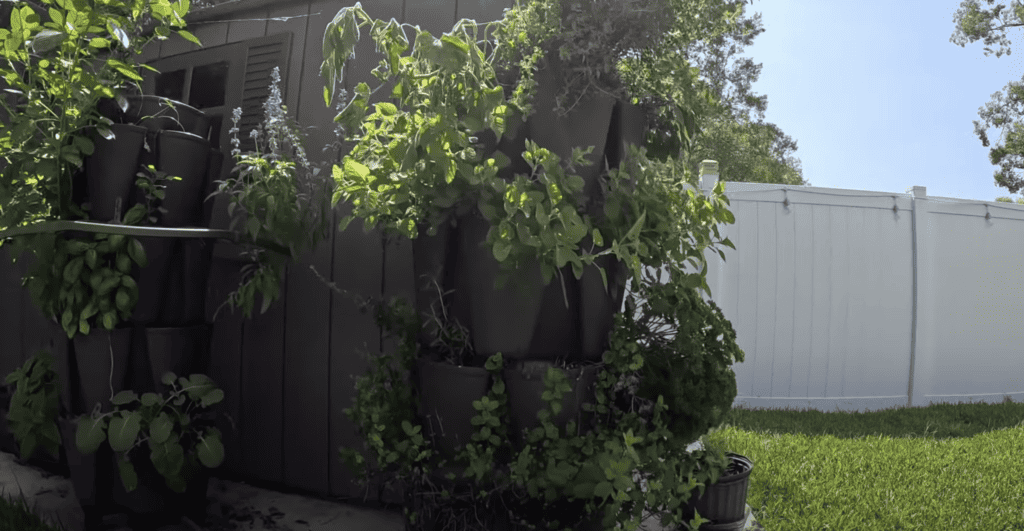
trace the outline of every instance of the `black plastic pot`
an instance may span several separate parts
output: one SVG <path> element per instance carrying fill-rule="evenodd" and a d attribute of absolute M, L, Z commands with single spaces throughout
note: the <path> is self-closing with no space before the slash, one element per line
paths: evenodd
<path fill-rule="evenodd" d="M 548 404 L 542 399 L 545 389 L 544 376 L 554 364 L 548 361 L 526 360 L 505 368 L 503 373 L 510 409 L 511 438 L 516 444 L 516 451 L 520 450 L 526 442 L 529 431 L 541 425 L 537 414 L 542 410 L 547 408 Z M 582 424 L 583 403 L 595 403 L 595 385 L 601 368 L 600 364 L 567 369 L 559 368 L 573 386 L 572 391 L 565 393 L 562 398 L 562 409 L 551 421 L 563 431 L 570 420 L 575 421 L 581 433 L 586 433 L 587 427 Z"/>
<path fill-rule="evenodd" d="M 169 371 L 184 377 L 197 373 L 206 373 L 209 365 L 210 343 L 210 326 L 205 324 L 188 327 L 145 328 L 146 345 L 150 369 L 156 392 L 163 393 L 170 390 L 160 382 L 163 374 Z"/>
<path fill-rule="evenodd" d="M 447 363 L 421 358 L 417 360 L 417 377 L 421 408 L 420 413 L 427 435 L 442 458 L 452 460 L 460 447 L 471 441 L 475 429 L 470 420 L 478 414 L 471 403 L 487 395 L 491 382 L 490 375 L 486 369 L 478 367 L 460 367 Z"/>
<path fill-rule="evenodd" d="M 564 319 L 546 324 L 563 331 L 553 337 L 541 338 L 535 333 L 544 303 L 552 304 L 555 295 L 548 296 L 547 291 L 557 291 L 557 304 L 563 306 L 560 284 L 554 281 L 545 287 L 538 263 L 526 263 L 513 275 L 501 290 L 494 289 L 495 280 L 501 265 L 494 257 L 489 247 L 483 244 L 490 228 L 489 223 L 477 212 L 458 219 L 458 257 L 447 267 L 453 267 L 454 289 L 452 311 L 455 318 L 467 328 L 477 355 L 487 358 L 500 351 L 506 359 L 544 358 L 554 358 L 556 354 L 543 346 L 553 343 L 558 344 L 565 330 L 572 330 L 568 312 L 561 312 Z"/>
<path fill-rule="evenodd" d="M 139 297 L 132 314 L 132 323 L 139 325 L 150 325 L 158 322 L 165 307 L 165 302 L 168 296 L 168 279 L 174 259 L 174 252 L 178 240 L 174 238 L 151 237 L 136 237 L 143 246 L 147 260 L 147 267 L 140 267 L 133 264 L 133 278 L 138 285 Z"/>
<path fill-rule="evenodd" d="M 196 134 L 170 130 L 161 130 L 157 137 L 157 161 L 156 168 L 172 176 L 181 177 L 180 181 L 166 182 L 165 196 L 161 206 L 168 211 L 162 214 L 159 225 L 169 227 L 200 226 L 203 221 L 203 193 L 206 189 L 210 143 Z"/>
<path fill-rule="evenodd" d="M 437 228 L 437 234 L 433 236 L 428 235 L 428 226 L 422 222 L 418 227 L 418 236 L 412 240 L 413 264 L 417 315 L 422 323 L 432 315 L 431 311 L 440 312 L 441 307 L 452 308 L 452 294 L 443 295 L 452 285 L 453 280 L 450 276 L 455 267 L 445 267 L 449 264 L 454 264 L 458 244 L 453 235 L 458 233 L 450 223 L 445 223 Z M 430 330 L 427 326 L 421 326 L 418 337 L 419 343 L 425 345 L 431 343 Z"/>
<path fill-rule="evenodd" d="M 87 335 L 76 334 L 73 340 L 75 365 L 76 365 L 80 392 L 78 406 L 73 410 L 91 412 L 97 402 L 102 403 L 101 411 L 110 411 L 111 385 L 114 395 L 125 389 L 125 382 L 131 350 L 131 340 L 132 328 L 121 328 L 110 331 L 103 329 L 94 329 Z"/>
<path fill-rule="evenodd" d="M 214 241 L 206 239 L 177 239 L 169 273 L 166 280 L 168 291 L 159 320 L 161 326 L 182 327 L 205 323 L 206 317 L 206 305 L 209 273 L 211 264 Z"/>
<path fill-rule="evenodd" d="M 695 509 L 704 518 L 712 521 L 699 527 L 701 531 L 721 531 L 742 530 L 746 517 L 745 509 L 750 476 L 754 466 L 753 462 L 747 457 L 726 451 L 726 455 L 730 460 L 730 465 L 717 482 L 706 487 L 703 496 L 697 497 L 698 491 L 693 491 L 684 511 L 684 517 L 687 521 L 693 517 Z"/>
<path fill-rule="evenodd" d="M 78 419 L 60 418 L 58 422 L 62 438 L 64 451 L 67 459 L 71 482 L 78 500 L 85 515 L 85 529 L 100 529 L 104 515 L 110 510 L 113 475 L 109 464 L 111 451 L 108 445 L 101 445 L 97 452 L 87 455 L 79 451 L 76 442 Z M 103 466 L 97 465 L 103 462 Z"/>
<path fill-rule="evenodd" d="M 162 525 L 179 524 L 182 516 L 187 516 L 199 525 L 205 520 L 208 483 L 210 471 L 193 457 L 186 456 L 183 470 L 187 485 L 184 493 L 176 493 L 166 484 L 166 480 L 156 469 L 149 457 L 149 452 L 136 450 L 129 456 L 138 477 L 138 486 L 131 492 L 127 492 L 123 484 L 119 471 L 120 456 L 112 452 L 108 461 L 110 470 L 114 475 L 111 496 L 114 505 L 128 513 L 130 525 L 135 529 L 157 529 Z"/>
<path fill-rule="evenodd" d="M 95 221 L 108 222 L 114 219 L 118 202 L 120 206 L 120 216 L 124 215 L 130 207 L 129 202 L 139 168 L 139 163 L 146 131 L 143 127 L 127 124 L 114 124 L 109 127 L 116 137 L 109 140 L 94 134 L 95 151 L 85 161 L 85 178 L 88 197 L 91 205 L 90 218 Z"/>

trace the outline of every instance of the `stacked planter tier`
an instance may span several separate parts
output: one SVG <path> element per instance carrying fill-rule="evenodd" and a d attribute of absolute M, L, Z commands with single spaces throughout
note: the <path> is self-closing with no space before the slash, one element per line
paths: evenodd
<path fill-rule="evenodd" d="M 434 447 L 449 463 L 476 431 L 470 420 L 478 413 L 471 403 L 487 394 L 493 381 L 483 362 L 498 352 L 503 356 L 505 367 L 502 373 L 511 413 L 510 437 L 516 452 L 526 447 L 528 431 L 540 425 L 537 414 L 548 405 L 543 399 L 545 374 L 553 368 L 562 372 L 573 389 L 562 397 L 562 410 L 552 421 L 564 431 L 573 420 L 577 433 L 585 433 L 590 423 L 581 406 L 593 402 L 596 383 L 616 313 L 621 308 L 627 281 L 627 267 L 610 254 L 594 262 L 605 271 L 608 282 L 607 290 L 596 267 L 586 267 L 578 280 L 568 264 L 545 286 L 539 261 L 522 260 L 502 289 L 493 287 L 502 267 L 486 244 L 490 223 L 476 208 L 466 214 L 454 216 L 431 236 L 425 223 L 418 226 L 418 237 L 412 241 L 416 310 L 423 323 L 439 305 L 449 309 L 449 316 L 467 329 L 474 355 L 468 366 L 456 366 L 448 362 L 424 358 L 418 359 L 413 380 L 419 389 L 421 422 Z M 491 131 L 480 131 L 484 160 L 499 151 L 511 160 L 497 175 L 510 183 L 516 174 L 531 173 L 522 155 L 528 138 L 559 156 L 563 162 L 571 159 L 573 147 L 595 146 L 586 164 L 575 171 L 583 180 L 591 217 L 602 215 L 600 179 L 606 167 L 619 168 L 629 144 L 641 145 L 647 128 L 640 108 L 600 93 L 582 101 L 565 117 L 552 112 L 561 65 L 556 53 L 551 55 L 537 74 L 536 112 L 521 125 L 497 139 Z M 418 337 L 421 347 L 431 343 L 429 327 L 423 326 Z M 593 243 L 588 235 L 580 247 L 590 249 Z M 600 528 L 590 520 L 583 528 Z"/>
<path fill-rule="evenodd" d="M 167 370 L 181 376 L 208 372 L 210 327 L 205 321 L 207 281 L 213 246 L 208 237 L 159 236 L 137 236 L 146 253 L 147 267 L 133 266 L 132 275 L 139 287 L 139 300 L 128 323 L 111 331 L 94 328 L 87 336 L 75 335 L 64 355 L 68 365 L 69 411 L 74 415 L 88 414 L 97 406 L 103 411 L 111 411 L 110 397 L 123 389 L 140 393 L 169 391 L 159 380 Z M 144 204 L 145 197 L 135 183 L 138 174 L 147 164 L 181 180 L 167 181 L 155 226 L 170 228 L 208 228 L 211 210 L 203 204 L 212 182 L 218 179 L 224 156 L 209 145 L 210 119 L 202 112 L 180 102 L 172 102 L 173 109 L 166 105 L 168 100 L 152 96 L 130 97 L 127 111 L 107 109 L 119 123 L 112 126 L 113 139 L 95 138 L 96 150 L 86 161 L 84 201 L 91 203 L 90 215 L 95 222 L 115 222 L 135 204 Z M 172 521 L 189 506 L 204 506 L 207 472 L 201 469 L 186 496 L 171 495 L 149 460 L 147 451 L 136 452 L 133 462 L 139 474 L 140 487 L 129 494 L 120 485 L 116 457 L 103 445 L 99 453 L 84 457 L 76 449 L 73 421 L 62 419 L 62 435 L 75 489 L 91 523 L 111 512 L 127 512 L 144 527 L 144 519 Z"/>

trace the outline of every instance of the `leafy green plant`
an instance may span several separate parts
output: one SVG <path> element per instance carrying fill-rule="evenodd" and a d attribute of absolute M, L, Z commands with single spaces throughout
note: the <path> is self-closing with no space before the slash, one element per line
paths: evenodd
<path fill-rule="evenodd" d="M 638 296 L 627 295 L 626 306 L 631 313 L 641 310 L 636 331 L 644 362 L 639 372 L 635 395 L 653 402 L 663 400 L 669 407 L 666 420 L 671 431 L 682 441 L 692 441 L 712 427 L 717 426 L 730 409 L 737 392 L 732 363 L 744 361 L 744 352 L 736 345 L 736 332 L 714 301 L 706 302 L 697 291 L 678 282 L 659 284 L 651 280 L 634 284 L 638 289 Z"/>
<path fill-rule="evenodd" d="M 185 379 L 167 371 L 160 381 L 173 388 L 166 397 L 156 393 L 146 393 L 139 397 L 133 390 L 122 391 L 113 397 L 114 411 L 100 414 L 99 403 L 91 415 L 80 417 L 75 439 L 80 451 L 86 454 L 94 453 L 105 441 L 120 456 L 119 471 L 126 492 L 133 492 L 138 484 L 138 477 L 129 455 L 133 449 L 147 443 L 151 460 L 155 468 L 165 479 L 167 486 L 176 492 L 184 492 L 189 478 L 186 474 L 199 463 L 208 468 L 217 468 L 224 461 L 224 449 L 220 432 L 214 425 L 214 412 L 207 409 L 223 400 L 225 394 L 206 375 L 194 374 Z"/>
<path fill-rule="evenodd" d="M 332 173 L 338 185 L 332 201 L 352 201 L 354 210 L 340 222 L 343 230 L 355 217 L 363 218 L 365 231 L 381 226 L 388 232 L 415 238 L 423 226 L 431 234 L 452 218 L 477 209 L 492 225 L 486 241 L 502 268 L 495 287 L 503 287 L 510 273 L 528 259 L 538 261 L 546 284 L 569 263 L 577 280 L 599 256 L 613 255 L 640 276 L 640 266 L 668 266 L 682 275 L 681 260 L 702 261 L 712 227 L 718 237 L 716 222 L 733 222 L 721 184 L 710 201 L 682 191 L 683 182 L 696 182 L 683 161 L 648 159 L 646 148 L 630 150 L 628 167 L 610 172 L 595 196 L 584 195 L 584 180 L 573 172 L 593 150 L 576 148 L 568 162 L 527 139 L 523 156 L 532 173 L 506 181 L 497 174 L 511 162 L 506 155 L 484 147 L 478 140 L 485 132 L 498 138 L 521 125 L 531 112 L 529 102 L 534 86 L 529 78 L 550 37 L 565 28 L 552 13 L 522 18 L 534 21 L 520 28 L 518 10 L 508 11 L 504 20 L 486 25 L 485 30 L 495 25 L 496 51 L 487 57 L 477 45 L 479 24 L 464 19 L 439 39 L 418 28 L 411 54 L 401 55 L 411 47 L 401 24 L 371 19 L 358 5 L 340 10 L 325 34 L 322 74 L 333 88 L 359 37 L 359 27 L 370 25 L 373 39 L 387 57 L 373 73 L 383 82 L 393 81 L 392 101 L 369 105 L 370 87 L 360 82 L 351 101 L 335 119 L 358 143 Z M 533 47 L 535 53 L 521 60 L 523 77 L 507 100 L 494 71 L 512 64 L 502 47 Z M 677 128 L 693 128 L 679 92 L 636 81 L 628 85 L 634 97 L 645 95 L 673 102 Z M 708 290 L 701 274 L 688 275 L 689 281 Z M 649 63 L 633 61 L 633 73 L 648 71 Z M 330 105 L 332 93 L 325 87 L 325 101 Z M 593 243 L 588 250 L 583 242 L 589 236 Z M 605 269 L 599 268 L 607 288 Z M 733 247 L 727 237 L 721 243 Z"/>
<path fill-rule="evenodd" d="M 111 331 L 121 322 L 129 319 L 138 300 L 138 287 L 132 276 L 132 263 L 144 268 L 148 263 L 143 246 L 138 239 L 130 236 L 95 233 L 92 241 L 77 237 L 50 233 L 20 236 L 16 240 L 16 248 L 28 246 L 38 259 L 22 283 L 30 288 L 37 306 L 49 317 L 61 325 L 70 338 L 79 333 L 85 335 L 98 326 Z M 136 184 L 144 193 L 144 202 L 131 207 L 122 217 L 121 223 L 128 225 L 155 224 L 157 211 L 167 211 L 159 206 L 167 181 L 181 179 L 166 174 L 150 165 L 137 174 Z"/>
<path fill-rule="evenodd" d="M 132 263 L 145 267 L 147 263 L 143 247 L 136 238 L 123 235 L 94 234 L 91 240 L 50 233 L 35 235 L 33 246 L 38 260 L 22 283 L 31 289 L 34 300 L 46 315 L 62 326 L 70 339 L 77 333 L 86 335 L 94 328 L 101 326 L 107 330 L 114 330 L 118 323 L 129 319 L 138 299 L 138 287 L 131 275 Z"/>
<path fill-rule="evenodd" d="M 48 351 L 42 350 L 25 361 L 24 365 L 6 376 L 5 384 L 15 386 L 6 418 L 9 423 L 9 428 L 20 446 L 20 455 L 23 460 L 30 458 L 40 443 L 46 451 L 56 458 L 59 457 L 59 449 L 61 442 L 60 434 L 56 424 L 59 406 L 58 376 L 52 367 L 52 356 Z"/>
<path fill-rule="evenodd" d="M 342 459 L 368 483 L 372 477 L 383 481 L 380 485 L 404 484 L 407 502 L 404 513 L 411 524 L 427 514 L 464 518 L 467 505 L 489 512 L 507 510 L 514 514 L 561 514 L 560 521 L 545 522 L 557 529 L 577 525 L 586 514 L 602 514 L 606 528 L 617 523 L 634 530 L 644 518 L 645 507 L 654 513 L 666 512 L 662 523 L 682 524 L 683 505 L 692 492 L 700 493 L 728 467 L 728 459 L 715 449 L 685 452 L 688 442 L 669 428 L 673 413 L 663 397 L 658 396 L 646 414 L 621 395 L 631 396 L 628 379 L 639 380 L 645 357 L 637 336 L 651 335 L 651 319 L 638 325 L 623 314 L 617 315 L 610 348 L 604 355 L 605 364 L 599 375 L 595 404 L 584 404 L 584 425 L 571 420 L 563 429 L 551 421 L 561 410 L 561 396 L 572 389 L 562 372 L 553 367 L 546 373 L 544 399 L 549 406 L 539 413 L 541 425 L 530 432 L 522 450 L 513 454 L 508 438 L 508 410 L 500 353 L 490 357 L 485 367 L 495 376 L 488 395 L 472 404 L 479 413 L 472 421 L 477 427 L 471 441 L 454 457 L 455 465 L 472 484 L 471 490 L 455 492 L 448 486 L 434 484 L 430 472 L 448 463 L 436 460 L 416 415 L 418 398 L 404 375 L 414 364 L 418 330 L 411 306 L 401 299 L 393 299 L 386 305 L 377 303 L 378 324 L 403 340 L 398 354 L 374 356 L 369 371 L 358 379 L 353 406 L 346 411 L 377 462 L 374 468 L 357 449 L 340 448 Z M 699 515 L 690 521 L 693 529 L 700 525 Z M 535 521 L 518 521 L 523 525 L 543 525 Z M 446 473 L 450 481 L 460 476 L 454 472 Z M 730 394 L 727 385 L 721 394 Z"/>
<path fill-rule="evenodd" d="M 74 216 L 85 217 L 85 213 L 71 201 L 72 176 L 83 167 L 83 158 L 94 151 L 93 135 L 111 138 L 110 119 L 100 114 L 98 104 L 103 99 L 124 100 L 121 91 L 141 80 L 135 58 L 152 39 L 166 39 L 173 30 L 188 41 L 201 44 L 185 27 L 184 16 L 189 12 L 190 0 L 131 0 L 123 2 L 93 2 L 86 0 L 42 0 L 20 3 L 11 12 L 10 29 L 0 29 L 0 74 L 8 98 L 0 98 L 7 119 L 0 124 L 0 165 L 5 166 L 0 174 L 0 229 L 17 226 L 43 219 L 70 219 Z M 153 23 L 153 36 L 141 39 L 144 26 Z"/>
<path fill-rule="evenodd" d="M 210 197 L 221 194 L 229 196 L 228 215 L 233 217 L 229 229 L 235 231 L 241 221 L 245 223 L 241 229 L 253 242 L 259 236 L 290 251 L 292 258 L 315 248 L 329 233 L 331 212 L 329 203 L 333 180 L 307 160 L 296 123 L 287 116 L 287 108 L 282 104 L 279 69 L 275 67 L 271 74 L 270 93 L 264 105 L 264 122 L 251 132 L 256 145 L 256 152 L 242 154 L 238 137 L 241 108 L 236 108 L 233 113 L 232 144 L 236 165 L 230 177 L 219 182 L 218 188 Z M 257 290 L 263 296 L 262 313 L 280 296 L 280 280 L 288 258 L 253 244 L 246 253 L 254 262 L 243 267 L 243 277 L 240 287 L 228 296 L 227 304 L 234 308 L 242 307 L 245 317 L 250 318 Z"/>

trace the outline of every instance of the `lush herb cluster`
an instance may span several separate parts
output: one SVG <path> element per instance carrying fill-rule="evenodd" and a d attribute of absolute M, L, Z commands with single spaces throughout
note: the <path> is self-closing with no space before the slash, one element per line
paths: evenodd
<path fill-rule="evenodd" d="M 550 368 L 545 376 L 547 410 L 540 412 L 541 426 L 531 431 L 523 448 L 514 451 L 506 433 L 509 420 L 500 353 L 486 361 L 493 383 L 488 395 L 474 403 L 476 432 L 452 463 L 438 460 L 416 414 L 418 399 L 406 376 L 419 354 L 415 338 L 418 331 L 410 305 L 400 298 L 377 306 L 378 324 L 400 339 L 399 353 L 372 357 L 370 370 L 357 380 L 354 405 L 345 411 L 356 425 L 373 459 L 368 462 L 358 449 L 341 448 L 342 459 L 368 482 L 376 479 L 381 489 L 394 483 L 406 489 L 406 515 L 414 524 L 423 512 L 434 514 L 456 504 L 484 506 L 488 511 L 528 507 L 578 507 L 571 519 L 548 523 L 571 527 L 589 512 L 603 517 L 606 529 L 617 523 L 634 530 L 646 516 L 645 509 L 664 514 L 663 524 L 682 524 L 682 503 L 716 480 L 729 464 L 723 452 L 711 447 L 688 454 L 684 448 L 723 420 L 737 391 L 731 364 L 744 358 L 735 344 L 735 333 L 726 321 L 718 321 L 699 303 L 665 309 L 683 293 L 700 299 L 695 290 L 673 281 L 664 286 L 642 286 L 641 301 L 629 303 L 639 317 L 628 313 L 618 314 L 597 386 L 595 404 L 584 406 L 583 420 L 560 429 L 551 419 L 560 412 L 562 395 L 572 389 L 561 370 Z M 469 492 L 456 492 L 451 485 L 439 485 L 432 472 L 453 464 L 463 474 L 447 473 L 448 480 L 465 478 L 473 483 Z M 680 371 L 680 367 L 699 367 L 685 373 L 684 386 L 648 376 L 647 361 L 664 370 Z M 654 353 L 646 345 L 666 330 L 680 341 L 661 341 Z M 712 328 L 701 342 L 693 343 L 695 327 L 703 330 L 706 323 Z"/>
<path fill-rule="evenodd" d="M 122 391 L 111 399 L 115 411 L 100 414 L 99 403 L 90 416 L 85 416 L 79 421 L 75 443 L 83 453 L 92 454 L 105 442 L 120 456 L 119 471 L 126 492 L 132 492 L 138 486 L 138 476 L 129 458 L 130 451 L 146 442 L 149 449 L 149 457 L 157 471 L 164 477 L 168 487 L 179 493 L 185 491 L 190 470 L 194 470 L 197 461 L 207 468 L 217 468 L 224 461 L 224 449 L 220 431 L 214 426 L 214 413 L 207 409 L 223 400 L 224 394 L 206 375 L 194 374 L 185 379 L 167 371 L 160 380 L 173 388 L 166 397 L 156 393 L 145 393 L 140 397 L 131 390 Z"/>
<path fill-rule="evenodd" d="M 251 316 L 257 290 L 263 297 L 262 314 L 280 296 L 280 282 L 287 260 L 315 248 L 317 244 L 329 236 L 331 209 L 329 201 L 333 186 L 333 180 L 307 159 L 297 125 L 287 114 L 287 108 L 283 104 L 279 84 L 281 80 L 279 68 L 275 67 L 271 74 L 270 94 L 264 104 L 264 121 L 250 133 L 256 144 L 256 152 L 241 153 L 238 136 L 241 107 L 233 111 L 232 152 L 237 164 L 229 177 L 219 182 L 218 188 L 212 195 L 224 194 L 229 198 L 228 215 L 232 217 L 230 230 L 238 230 L 238 224 L 242 223 L 241 231 L 253 242 L 259 237 L 290 251 L 290 257 L 275 253 L 257 245 L 250 245 L 246 254 L 254 262 L 243 266 L 241 286 L 228 296 L 227 304 L 234 308 L 242 307 L 245 317 Z"/>
<path fill-rule="evenodd" d="M 22 3 L 11 11 L 10 29 L 0 29 L 0 74 L 6 94 L 0 100 L 4 116 L 0 127 L 0 229 L 17 226 L 42 219 L 70 219 L 87 216 L 72 200 L 72 176 L 83 167 L 83 158 L 93 153 L 95 135 L 110 139 L 112 121 L 99 112 L 99 103 L 103 98 L 117 99 L 127 87 L 141 80 L 135 58 L 151 39 L 166 39 L 172 30 L 198 45 L 198 39 L 184 29 L 190 0 L 140 0 L 95 2 L 87 0 L 42 0 L 38 3 Z M 146 39 L 135 38 L 147 22 L 154 22 L 153 35 Z"/>
<path fill-rule="evenodd" d="M 20 456 L 24 461 L 32 456 L 39 445 L 57 459 L 61 440 L 55 421 L 59 406 L 59 394 L 57 374 L 52 368 L 53 357 L 46 351 L 41 351 L 25 361 L 24 365 L 6 376 L 5 383 L 14 387 L 6 417 L 10 431 L 20 444 Z"/>

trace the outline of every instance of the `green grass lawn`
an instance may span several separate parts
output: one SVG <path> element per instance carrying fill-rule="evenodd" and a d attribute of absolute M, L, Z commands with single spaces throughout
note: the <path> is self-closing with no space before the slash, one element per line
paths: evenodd
<path fill-rule="evenodd" d="M 856 531 L 933 530 L 1024 531 L 1024 404 L 1011 402 L 1007 396 L 1002 404 L 938 404 L 923 408 L 900 408 L 868 413 L 825 413 L 814 411 L 732 409 L 726 423 L 708 437 L 728 450 L 749 457 L 754 463 L 747 500 L 759 522 L 769 531 Z"/>
<path fill-rule="evenodd" d="M 725 449 L 749 457 L 754 463 L 747 500 L 760 524 L 768 531 L 896 531 L 901 530 L 1024 531 L 1024 403 L 1005 402 L 1000 404 L 942 404 L 921 408 L 902 408 L 866 413 L 732 409 L 723 426 L 708 436 Z M 19 503 L 13 506 L 0 498 L 0 529 L 50 531 Z"/>

